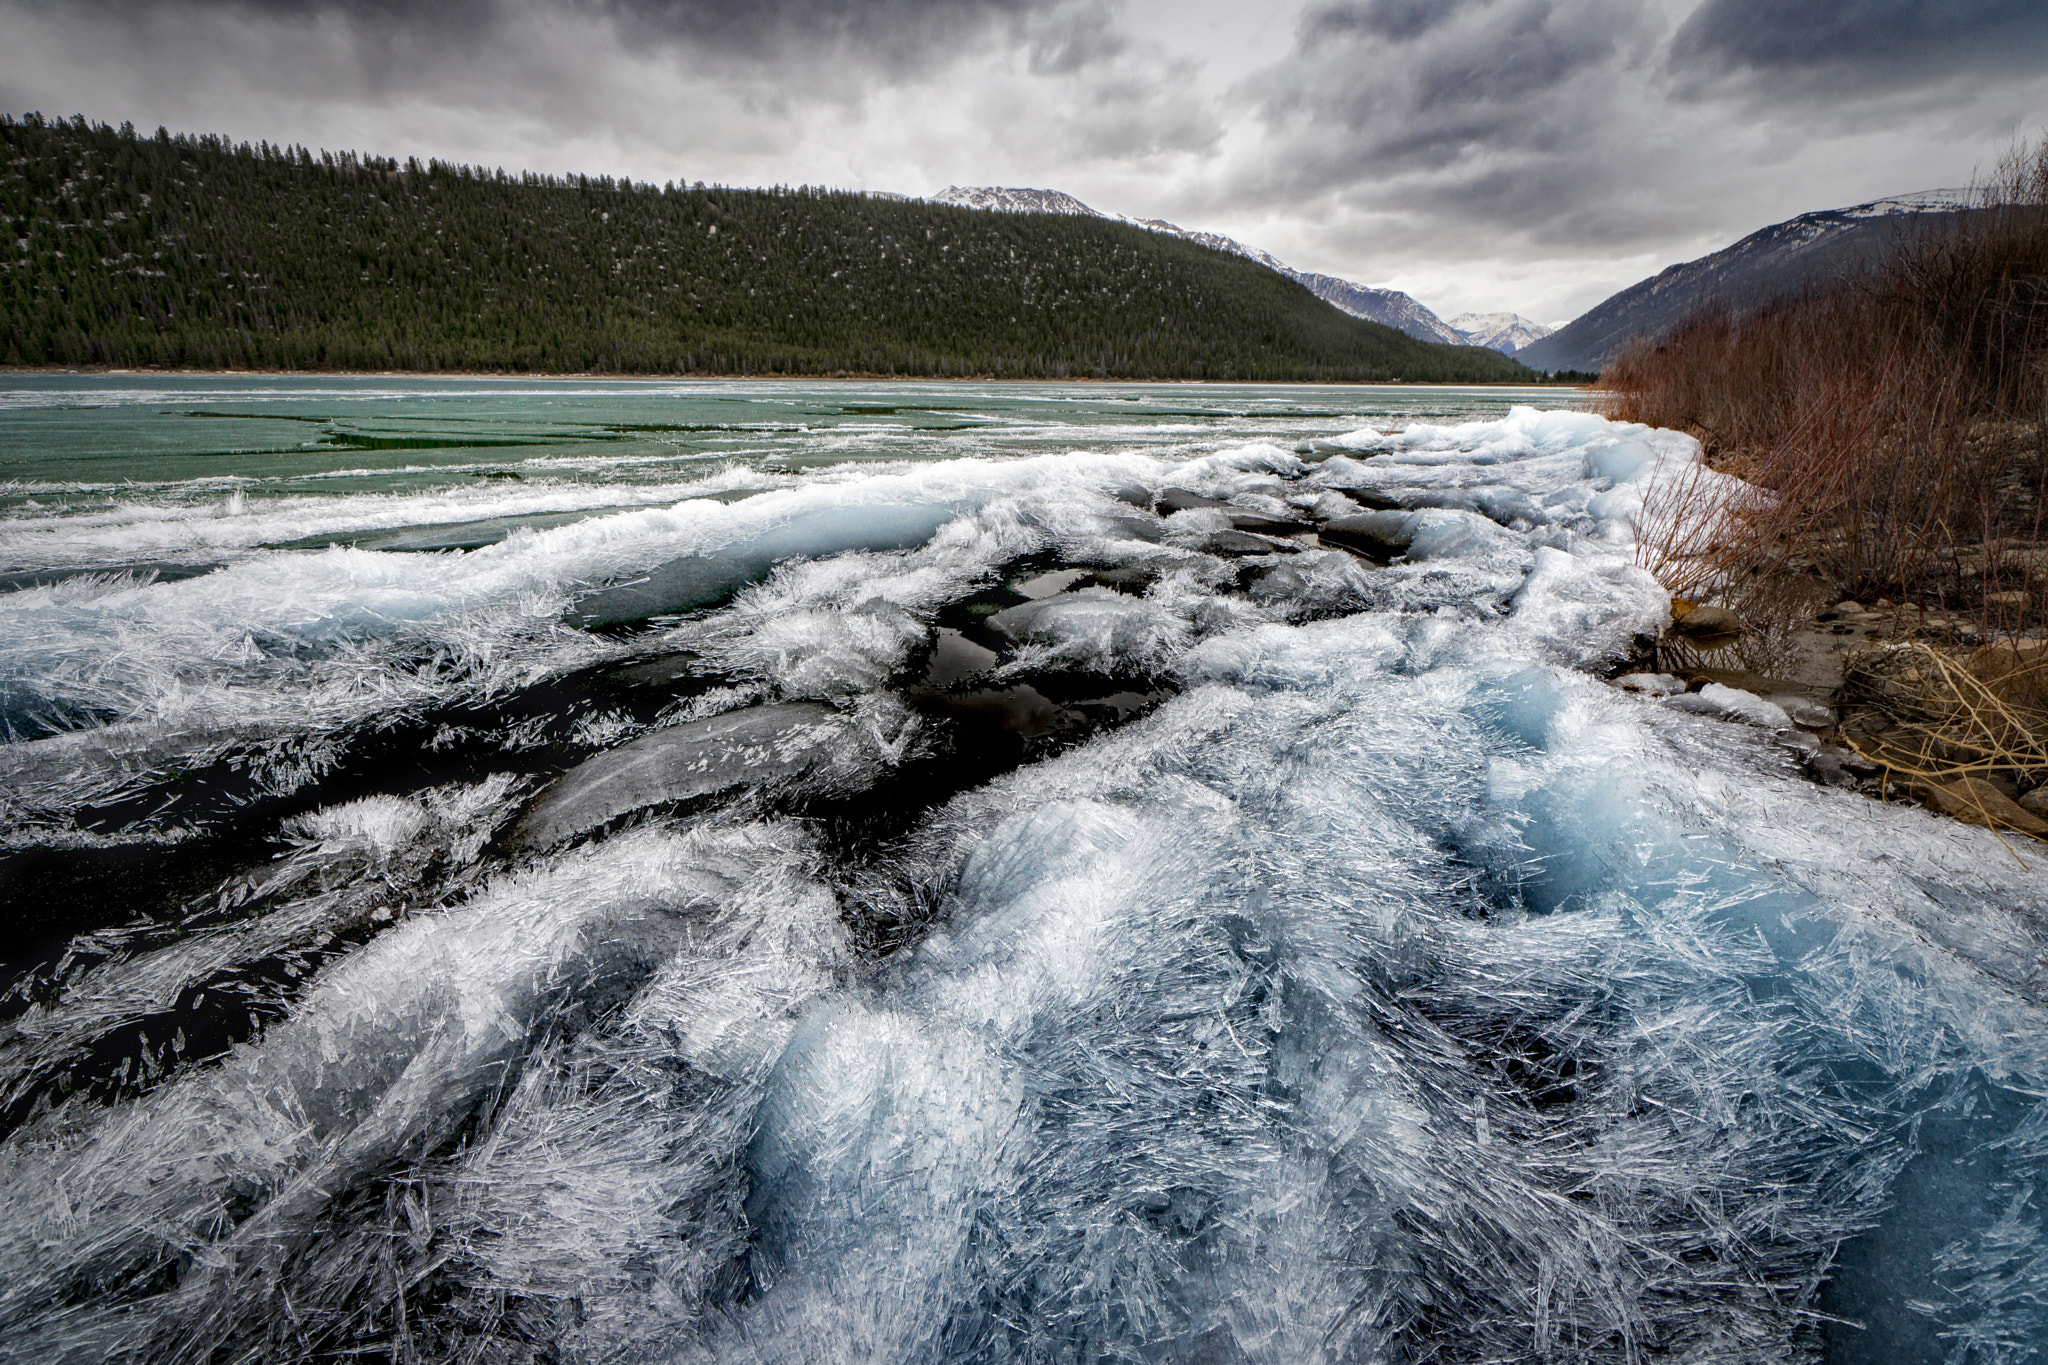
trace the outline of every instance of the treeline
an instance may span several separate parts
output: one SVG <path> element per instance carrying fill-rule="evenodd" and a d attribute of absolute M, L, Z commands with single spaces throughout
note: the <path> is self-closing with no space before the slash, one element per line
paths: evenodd
<path fill-rule="evenodd" d="M 171 134 L 34 116 L 0 119 L 0 209 L 14 242 L 0 246 L 0 364 L 308 369 L 670 373 L 863 373 L 940 376 L 1472 381 L 1527 378 L 1521 366 L 1484 348 L 1434 346 L 1336 311 L 1290 280 L 1242 258 L 1119 223 L 1079 217 L 995 213 L 805 187 L 756 190 L 523 174 Z"/>

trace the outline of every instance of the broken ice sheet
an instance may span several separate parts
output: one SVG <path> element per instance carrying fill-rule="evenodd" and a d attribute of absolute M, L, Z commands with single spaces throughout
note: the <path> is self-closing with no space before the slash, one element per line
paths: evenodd
<path fill-rule="evenodd" d="M 1155 671 L 1175 694 L 1141 719 L 976 786 L 914 794 L 885 838 L 851 838 L 824 816 L 710 804 L 602 836 L 608 813 L 569 847 L 492 852 L 456 893 L 331 960 L 264 1034 L 113 1109 L 73 1101 L 5 1146 L 0 1349 L 25 1359 L 287 1359 L 342 1352 L 586 1360 L 883 1360 L 1924 1359 L 2021 1360 L 2048 1333 L 2039 1182 L 2048 1163 L 2043 860 L 2014 858 L 1992 835 L 1805 782 L 1760 728 L 1644 703 L 1592 680 L 1667 608 L 1633 558 L 1633 515 L 1698 452 L 1683 436 L 1523 409 L 1497 421 L 1361 434 L 1317 464 L 1262 443 L 1174 458 L 1104 452 L 835 473 L 752 510 L 636 513 L 536 534 L 512 562 L 467 563 L 411 626 L 537 676 L 606 648 L 558 623 L 577 572 L 647 570 L 823 507 L 832 527 L 862 527 L 861 505 L 950 509 L 918 545 L 787 558 L 725 604 L 651 629 L 649 649 L 685 650 L 724 678 L 715 709 L 742 730 L 798 708 L 835 734 L 887 713 L 926 672 L 939 614 L 1046 564 L 1142 567 L 1142 593 L 1063 584 L 978 636 L 990 675 L 1048 665 Z M 1123 483 L 1351 515 L 1357 489 L 1396 503 L 1409 548 L 1388 567 L 1330 548 L 1245 562 L 1111 531 Z M 305 662 L 301 686 L 363 706 L 385 657 L 367 645 Z M 397 803 L 301 825 L 307 838 L 428 841 Z M 648 734 L 708 722 L 683 704 Z M 888 756 L 848 771 L 885 781 Z"/>

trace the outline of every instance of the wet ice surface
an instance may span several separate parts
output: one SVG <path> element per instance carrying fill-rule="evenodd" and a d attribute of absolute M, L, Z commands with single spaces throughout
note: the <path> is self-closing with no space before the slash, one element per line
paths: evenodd
<path fill-rule="evenodd" d="M 2 748 L 13 837 L 50 886 L 120 887 L 97 858 L 154 857 L 164 889 L 23 959 L 0 1044 L 0 1356 L 21 1361 L 391 1359 L 714 1361 L 2029 1360 L 2048 1333 L 2043 860 L 1979 831 L 1805 782 L 1741 694 L 1693 712 L 1598 681 L 1666 611 L 1630 542 L 1646 489 L 1692 460 L 1687 439 L 1522 408 L 1497 420 L 1180 449 L 1111 448 L 825 472 L 738 502 L 695 500 L 548 528 L 454 556 L 343 550 L 250 558 L 188 581 L 22 589 L 16 702 L 100 717 Z M 655 600 L 725 573 L 720 597 Z"/>

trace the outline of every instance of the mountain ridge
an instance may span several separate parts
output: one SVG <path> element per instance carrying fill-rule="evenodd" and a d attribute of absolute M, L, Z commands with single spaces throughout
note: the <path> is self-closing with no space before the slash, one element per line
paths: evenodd
<path fill-rule="evenodd" d="M 1897 234 L 1924 217 L 1928 227 L 1944 216 L 1970 210 L 1973 204 L 1968 190 L 1940 189 L 1883 198 L 1844 208 L 1810 211 L 1752 232 L 1731 245 L 1693 260 L 1677 263 L 1614 294 L 1540 340 L 1516 352 L 1516 358 L 1533 369 L 1596 371 L 1609 364 L 1634 337 L 1657 337 L 1709 301 L 1749 307 L 1870 265 L 1895 244 Z"/>
<path fill-rule="evenodd" d="M 1478 341 L 1448 323 L 1405 292 L 1364 286 L 1329 275 L 1295 269 L 1264 251 L 1219 233 L 1188 229 L 1164 219 L 1131 217 L 1105 213 L 1062 191 L 1035 188 L 955 185 L 931 197 L 931 202 L 1003 212 L 1037 212 L 1067 215 L 1086 214 L 1163 233 L 1253 260 L 1303 285 L 1319 298 L 1351 316 L 1389 326 L 1422 341 L 1455 346 L 1479 346 L 1512 354 L 1489 341 Z"/>

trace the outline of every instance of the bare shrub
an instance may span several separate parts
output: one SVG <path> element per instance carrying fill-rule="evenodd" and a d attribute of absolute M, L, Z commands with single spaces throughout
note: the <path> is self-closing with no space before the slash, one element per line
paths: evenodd
<path fill-rule="evenodd" d="M 1831 592 L 1969 611 L 1987 635 L 2039 630 L 2048 615 L 2048 327 L 2048 144 L 2016 147 L 1976 192 L 1974 208 L 1907 220 L 1886 257 L 1871 269 L 1760 306 L 1706 306 L 1659 341 L 1633 344 L 1601 377 L 1610 416 L 1688 431 L 1701 440 L 1713 467 L 1739 476 L 1767 492 L 1729 525 L 1679 527 L 1670 538 L 1716 542 L 1714 554 L 1694 557 L 1694 582 L 1673 584 L 1735 608 L 1768 627 L 1770 615 L 1808 597 L 1786 584 L 1801 577 Z"/>

